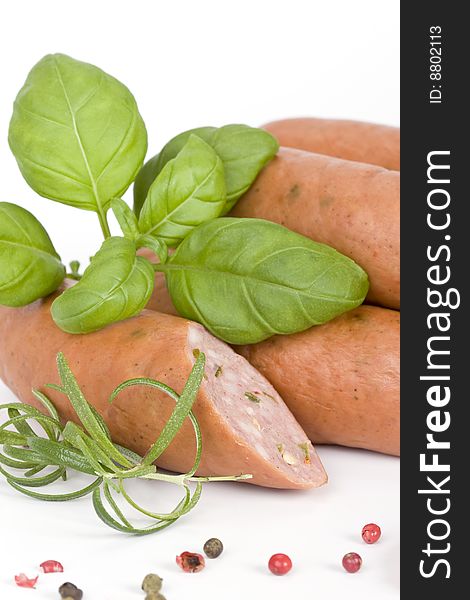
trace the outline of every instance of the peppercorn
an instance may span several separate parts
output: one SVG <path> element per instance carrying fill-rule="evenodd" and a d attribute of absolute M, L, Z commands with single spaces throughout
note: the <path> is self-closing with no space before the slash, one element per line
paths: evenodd
<path fill-rule="evenodd" d="M 82 600 L 83 595 L 83 591 L 76 586 L 72 583 L 66 582 L 59 587 L 59 593 L 62 599 L 67 600 Z"/>
<path fill-rule="evenodd" d="M 157 575 L 153 573 L 146 575 L 142 583 L 142 590 L 148 594 L 151 593 L 158 593 L 161 589 L 163 580 Z"/>
<path fill-rule="evenodd" d="M 292 562 L 289 556 L 285 554 L 281 553 L 277 553 L 272 556 L 269 560 L 268 565 L 269 570 L 275 575 L 282 576 L 286 574 L 291 570 L 292 566 Z"/>
<path fill-rule="evenodd" d="M 201 554 L 185 551 L 180 555 L 176 557 L 176 561 L 177 565 L 181 567 L 184 572 L 195 573 L 200 572 L 205 566 L 205 562 L 204 558 Z"/>
<path fill-rule="evenodd" d="M 362 532 L 362 537 L 364 541 L 368 544 L 374 544 L 380 539 L 381 535 L 381 528 L 377 524 L 373 523 L 369 523 L 363 527 Z"/>
<path fill-rule="evenodd" d="M 211 559 L 217 558 L 222 553 L 223 549 L 223 544 L 219 539 L 215 538 L 211 538 L 204 543 L 203 549 L 207 557 Z"/>
<path fill-rule="evenodd" d="M 342 560 L 342 564 L 345 570 L 350 573 L 354 573 L 358 571 L 361 567 L 362 563 L 362 559 L 359 554 L 354 552 L 350 552 L 345 555 Z"/>
<path fill-rule="evenodd" d="M 158 592 L 151 592 L 146 595 L 145 600 L 166 600 L 164 596 Z"/>

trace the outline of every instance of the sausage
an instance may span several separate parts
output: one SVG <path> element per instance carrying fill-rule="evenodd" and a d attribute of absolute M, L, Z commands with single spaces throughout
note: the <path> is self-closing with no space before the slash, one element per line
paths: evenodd
<path fill-rule="evenodd" d="M 146 306 L 147 309 L 160 312 L 166 314 L 178 316 L 179 314 L 174 306 L 168 291 L 164 274 L 160 272 L 155 272 L 155 286 L 149 301 Z M 147 256 L 146 249 L 138 251 L 140 255 Z"/>
<path fill-rule="evenodd" d="M 193 409 L 201 427 L 203 442 L 203 453 L 199 475 L 229 475 L 248 473 L 253 475 L 252 483 L 273 488 L 307 488 L 321 486 L 328 479 L 314 448 L 274 388 L 242 357 L 210 334 L 200 325 L 181 318 L 144 310 L 139 316 L 111 325 L 100 331 L 84 335 L 73 335 L 62 332 L 54 323 L 49 313 L 53 296 L 21 308 L 0 307 L 0 378 L 21 400 L 41 408 L 31 393 L 31 388 L 38 388 L 50 396 L 65 421 L 76 418 L 68 400 L 58 392 L 42 387 L 47 383 L 59 383 L 55 359 L 59 351 L 63 352 L 86 397 L 102 415 L 109 427 L 114 441 L 143 455 L 154 442 L 174 407 L 174 402 L 160 391 L 142 386 L 126 389 L 109 405 L 108 398 L 114 388 L 123 381 L 135 377 L 148 377 L 162 381 L 180 393 L 195 361 L 193 352 L 197 349 L 206 353 L 205 376 Z M 192 466 L 195 452 L 194 435 L 191 424 L 187 421 L 157 463 L 161 468 L 185 473 Z"/>
<path fill-rule="evenodd" d="M 395 127 L 351 120 L 342 120 L 311 118 L 292 118 L 268 123 L 262 127 L 273 134 L 282 146 L 290 147 L 349 160 L 377 165 L 392 170 L 400 170 L 400 129 Z"/>
<path fill-rule="evenodd" d="M 270 381 L 283 398 L 310 438 L 317 443 L 328 443 L 363 448 L 393 455 L 400 455 L 399 382 L 399 312 L 377 307 L 363 305 L 327 323 L 298 334 L 286 336 L 276 336 L 258 344 L 241 347 L 237 350 Z"/>
<path fill-rule="evenodd" d="M 276 157 L 264 168 L 251 188 L 239 201 L 231 212 L 231 216 L 264 218 L 281 224 L 316 241 L 327 244 L 354 260 L 368 273 L 371 285 L 366 302 L 392 308 L 400 308 L 400 252 L 399 193 L 400 173 L 378 167 L 283 147 Z"/>

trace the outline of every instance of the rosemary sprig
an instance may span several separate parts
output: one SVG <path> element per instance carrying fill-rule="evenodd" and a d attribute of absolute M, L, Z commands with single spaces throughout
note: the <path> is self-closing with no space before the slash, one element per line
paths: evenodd
<path fill-rule="evenodd" d="M 69 422 L 62 426 L 57 411 L 50 399 L 42 392 L 34 390 L 34 395 L 46 409 L 47 415 L 32 406 L 19 403 L 0 404 L 0 410 L 7 410 L 8 419 L 0 426 L 0 472 L 14 489 L 33 498 L 48 501 L 68 501 L 91 494 L 94 508 L 99 518 L 108 526 L 123 532 L 141 535 L 152 533 L 167 527 L 194 508 L 199 500 L 204 482 L 249 479 L 252 475 L 239 475 L 223 477 L 195 477 L 202 455 L 202 438 L 198 422 L 191 410 L 204 375 L 205 355 L 200 351 L 181 395 L 167 385 L 149 378 L 137 378 L 123 382 L 111 393 L 110 402 L 114 400 L 122 390 L 132 386 L 143 385 L 161 390 L 176 402 L 175 408 L 158 438 L 143 458 L 130 450 L 112 442 L 109 430 L 99 413 L 88 403 L 62 353 L 57 354 L 57 364 L 61 385 L 50 384 L 46 386 L 67 395 L 81 424 Z M 131 497 L 125 487 L 127 479 L 146 479 L 176 484 L 185 494 L 170 513 L 156 513 L 140 506 Z M 195 433 L 196 445 L 194 464 L 186 474 L 161 473 L 153 463 L 170 445 L 186 418 L 190 419 Z M 71 469 L 94 477 L 94 481 L 79 489 L 68 493 L 50 494 L 30 489 L 43 487 L 65 478 Z M 142 529 L 132 524 L 117 502 L 117 498 L 152 521 Z M 28 423 L 33 422 L 42 429 L 41 436 Z M 24 471 L 21 476 L 13 474 L 8 469 Z M 49 473 L 37 475 L 49 467 Z"/>

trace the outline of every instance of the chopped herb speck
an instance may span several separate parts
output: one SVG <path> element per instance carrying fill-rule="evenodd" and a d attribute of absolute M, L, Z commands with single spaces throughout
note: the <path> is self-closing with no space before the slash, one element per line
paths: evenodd
<path fill-rule="evenodd" d="M 275 397 L 270 394 L 266 392 L 262 392 L 265 396 L 269 398 L 275 402 L 278 403 L 278 401 Z"/>
<path fill-rule="evenodd" d="M 256 403 L 260 403 L 260 398 L 259 398 L 253 393 L 249 392 L 245 392 L 245 394 L 244 395 L 250 400 Z"/>
<path fill-rule="evenodd" d="M 310 454 L 310 450 L 308 442 L 306 442 L 298 444 L 298 447 L 304 451 L 305 456 L 304 460 L 305 464 L 309 464 L 311 463 Z"/>

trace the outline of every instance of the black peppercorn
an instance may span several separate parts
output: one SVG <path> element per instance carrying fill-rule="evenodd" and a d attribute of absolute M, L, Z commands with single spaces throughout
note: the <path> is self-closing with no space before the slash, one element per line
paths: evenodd
<path fill-rule="evenodd" d="M 73 583 L 67 582 L 62 584 L 58 590 L 60 595 L 62 599 L 67 600 L 82 600 L 83 596 L 83 591 L 73 584 Z"/>
<path fill-rule="evenodd" d="M 223 550 L 223 544 L 219 539 L 215 538 L 209 538 L 204 545 L 203 549 L 207 557 L 213 559 L 219 557 Z"/>

